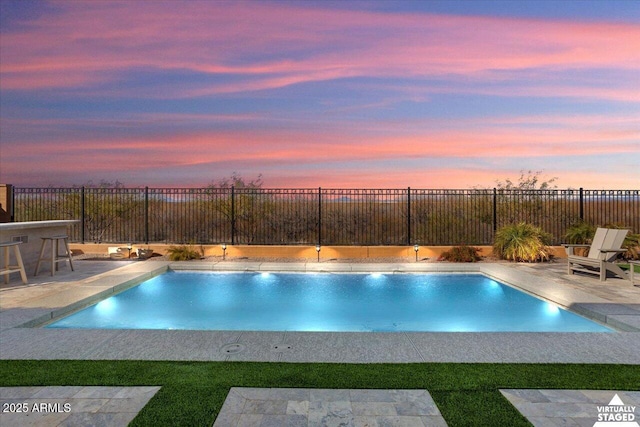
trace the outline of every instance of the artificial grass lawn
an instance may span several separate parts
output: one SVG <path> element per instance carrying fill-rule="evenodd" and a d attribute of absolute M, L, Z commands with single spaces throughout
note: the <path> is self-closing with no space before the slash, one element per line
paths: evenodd
<path fill-rule="evenodd" d="M 620 264 L 620 267 L 624 270 L 628 270 L 630 266 L 630 264 Z M 634 264 L 634 273 L 640 273 L 640 265 L 638 265 Z"/>
<path fill-rule="evenodd" d="M 530 425 L 499 392 L 498 388 L 526 388 L 636 390 L 640 389 L 640 367 L 636 365 L 550 364 L 324 364 L 298 363 L 101 361 L 0 361 L 0 386 L 82 385 L 123 386 L 146 386 L 158 385 L 163 386 L 133 421 L 133 426 L 211 426 L 225 399 L 230 387 L 268 387 L 384 389 L 427 389 L 450 426 L 526 426 Z"/>

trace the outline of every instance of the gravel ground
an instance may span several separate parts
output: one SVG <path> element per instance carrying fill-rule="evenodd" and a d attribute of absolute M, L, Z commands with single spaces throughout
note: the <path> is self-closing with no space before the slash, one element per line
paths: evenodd
<path fill-rule="evenodd" d="M 327 263 L 400 263 L 415 262 L 415 258 L 401 257 L 360 258 L 349 258 L 329 259 L 320 257 L 320 262 Z M 267 257 L 233 257 L 227 256 L 224 261 L 231 262 L 244 262 L 248 261 L 255 262 L 273 262 L 284 263 L 289 262 L 293 263 L 308 262 L 317 262 L 317 258 L 289 258 Z M 78 255 L 74 255 L 74 260 L 110 260 L 109 255 L 102 253 L 86 253 Z M 209 256 L 201 259 L 201 261 L 214 262 L 218 262 L 222 261 L 222 256 Z M 446 261 L 439 261 L 435 258 L 421 258 L 419 262 L 427 263 L 444 262 Z M 152 256 L 148 261 L 159 260 L 168 261 L 168 256 Z M 479 262 L 500 262 L 496 258 L 490 257 L 485 257 Z M 131 260 L 138 260 L 134 256 Z"/>

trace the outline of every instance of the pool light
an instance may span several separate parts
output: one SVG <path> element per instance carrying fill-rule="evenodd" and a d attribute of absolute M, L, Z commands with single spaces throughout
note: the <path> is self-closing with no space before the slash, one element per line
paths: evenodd
<path fill-rule="evenodd" d="M 108 298 L 106 299 L 101 301 L 97 304 L 96 304 L 95 308 L 101 315 L 108 314 L 112 313 L 115 310 L 116 306 L 116 300 L 113 298 Z"/>
<path fill-rule="evenodd" d="M 316 249 L 315 247 L 317 254 L 317 262 L 319 262 L 320 258 L 320 253 L 321 247 L 320 245 L 316 245 Z"/>
<path fill-rule="evenodd" d="M 413 248 L 415 252 L 415 259 L 416 263 L 418 261 L 418 257 L 419 245 L 415 244 Z"/>
<path fill-rule="evenodd" d="M 560 308 L 556 305 L 549 302 L 546 302 L 545 307 L 545 313 L 549 316 L 558 316 L 562 313 L 561 312 Z"/>
<path fill-rule="evenodd" d="M 130 259 L 131 257 L 132 243 L 128 243 L 127 245 L 128 253 L 128 258 Z"/>
<path fill-rule="evenodd" d="M 226 243 L 223 243 L 221 246 L 221 247 L 223 251 L 223 260 L 225 260 L 226 256 L 226 250 L 227 248 Z"/>

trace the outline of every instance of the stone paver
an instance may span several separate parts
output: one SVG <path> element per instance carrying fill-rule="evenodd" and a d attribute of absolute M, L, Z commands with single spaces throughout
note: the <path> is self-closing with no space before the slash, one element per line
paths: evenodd
<path fill-rule="evenodd" d="M 160 388 L 156 386 L 134 387 L 70 386 L 0 387 L 0 425 L 16 427 L 39 426 L 53 427 L 58 426 L 108 426 L 112 427 L 127 426 Z"/>
<path fill-rule="evenodd" d="M 333 426 L 408 427 L 443 426 L 447 425 L 430 395 L 426 390 L 354 390 L 275 388 L 234 388 L 230 390 L 213 427 L 268 426 L 301 426 L 308 427 Z"/>
<path fill-rule="evenodd" d="M 499 391 L 536 427 L 546 427 L 569 426 L 583 427 L 616 426 L 637 427 L 640 416 L 640 391 L 573 390 L 544 390 L 522 389 L 505 389 Z"/>
<path fill-rule="evenodd" d="M 447 425 L 428 392 L 424 390 L 370 390 L 271 388 L 231 388 L 213 427 L 264 426 L 367 426 L 371 427 L 432 426 L 438 427 Z M 0 425 L 20 427 L 33 426 L 126 426 L 161 387 L 32 386 L 28 387 L 0 387 Z M 607 425 L 636 426 L 640 415 L 640 391 L 502 389 L 501 393 L 536 427 L 579 426 L 597 427 Z"/>

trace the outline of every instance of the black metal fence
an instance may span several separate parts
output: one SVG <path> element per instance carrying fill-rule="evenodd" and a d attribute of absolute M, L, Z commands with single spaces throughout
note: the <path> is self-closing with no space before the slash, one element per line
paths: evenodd
<path fill-rule="evenodd" d="M 82 222 L 72 230 L 71 239 L 76 242 L 133 243 L 153 242 L 207 244 L 326 245 L 413 245 L 492 244 L 495 231 L 503 225 L 520 222 L 534 223 L 554 236 L 554 243 L 561 243 L 567 227 L 581 219 L 595 225 L 615 224 L 628 227 L 640 233 L 640 190 L 511 190 L 491 189 L 453 190 L 401 189 L 321 189 L 205 188 L 81 188 L 15 188 L 13 196 L 13 221 L 28 221 L 58 219 L 76 219 Z"/>

